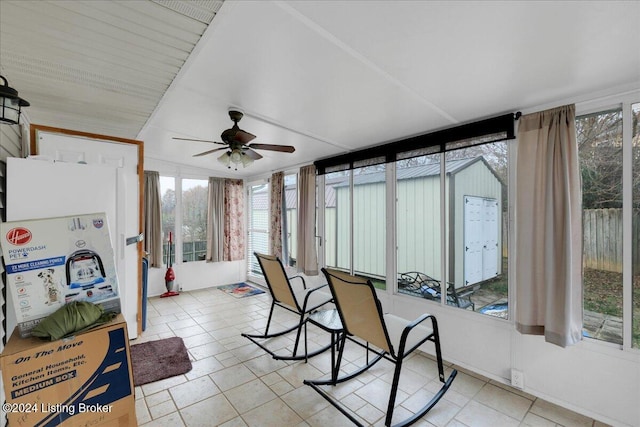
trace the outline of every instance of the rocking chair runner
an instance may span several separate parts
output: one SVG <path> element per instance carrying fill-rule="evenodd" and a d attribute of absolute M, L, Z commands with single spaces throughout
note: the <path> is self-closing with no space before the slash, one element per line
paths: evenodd
<path fill-rule="evenodd" d="M 339 378 L 332 378 L 328 380 L 305 380 L 304 383 L 310 386 L 353 422 L 357 425 L 361 425 L 357 419 L 333 397 L 323 390 L 320 386 L 333 385 L 350 380 L 367 370 L 383 358 L 395 364 L 395 370 L 386 415 L 385 426 L 391 425 L 403 360 L 425 342 L 429 341 L 434 342 L 440 381 L 444 384 L 436 395 L 412 416 L 400 422 L 395 426 L 407 426 L 414 423 L 423 416 L 439 401 L 449 388 L 457 374 L 455 368 L 446 380 L 445 377 L 437 322 L 434 316 L 425 314 L 410 322 L 397 316 L 382 313 L 382 308 L 372 284 L 369 280 L 334 270 L 322 269 L 326 277 L 345 331 L 340 337 L 337 367 L 339 366 L 347 339 L 366 348 L 376 354 L 375 358 L 362 367 L 356 371 Z M 381 350 L 371 350 L 370 344 Z M 364 341 L 366 345 L 354 339 L 354 337 Z"/>
<path fill-rule="evenodd" d="M 322 306 L 332 301 L 331 295 L 327 292 L 321 292 L 322 287 L 328 291 L 327 285 L 307 289 L 303 276 L 288 277 L 279 258 L 254 252 L 262 270 L 270 293 L 272 297 L 272 303 L 264 334 L 251 334 L 243 333 L 242 336 L 247 338 L 264 350 L 276 360 L 305 360 L 321 353 L 330 348 L 331 344 L 309 353 L 306 352 L 306 328 L 305 332 L 305 354 L 298 355 L 297 351 L 302 329 L 306 324 L 308 315 L 317 310 Z M 275 306 L 281 307 L 300 316 L 297 324 L 289 328 L 273 333 L 269 333 L 270 326 Z M 294 347 L 291 355 L 277 354 L 268 348 L 263 341 L 290 333 L 295 330 L 297 331 Z M 297 279 L 301 280 L 302 288 L 296 291 L 292 288 L 291 279 Z"/>

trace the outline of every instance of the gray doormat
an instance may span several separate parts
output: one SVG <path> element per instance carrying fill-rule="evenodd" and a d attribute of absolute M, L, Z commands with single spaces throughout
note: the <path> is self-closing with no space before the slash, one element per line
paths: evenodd
<path fill-rule="evenodd" d="M 192 365 L 186 348 L 181 337 L 172 337 L 170 338 L 136 344 L 130 347 L 133 374 L 134 386 L 138 386 L 174 376 L 183 374 L 192 370 Z"/>

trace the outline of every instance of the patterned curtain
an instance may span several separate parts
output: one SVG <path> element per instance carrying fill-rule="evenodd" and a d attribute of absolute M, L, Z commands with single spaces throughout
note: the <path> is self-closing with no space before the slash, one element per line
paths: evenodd
<path fill-rule="evenodd" d="M 210 177 L 208 187 L 208 200 L 207 223 L 207 253 L 205 258 L 207 262 L 216 262 L 223 261 L 224 247 L 224 227 L 225 221 L 224 212 L 225 202 L 224 204 L 225 184 L 224 179 Z"/>
<path fill-rule="evenodd" d="M 161 198 L 159 180 L 159 173 L 155 171 L 144 171 L 144 217 L 145 221 L 144 230 L 144 250 L 148 253 L 149 263 L 149 267 L 161 267 L 163 263 L 163 249 L 162 234 L 161 211 Z"/>
<path fill-rule="evenodd" d="M 239 179 L 225 179 L 224 212 L 224 236 L 223 259 L 226 261 L 245 260 L 245 236 L 243 227 L 244 223 L 244 187 L 243 180 Z"/>
<path fill-rule="evenodd" d="M 270 218 L 269 234 L 270 246 L 270 254 L 282 258 L 282 214 L 284 178 L 284 172 L 276 172 L 271 176 L 270 187 L 270 202 L 269 206 Z"/>

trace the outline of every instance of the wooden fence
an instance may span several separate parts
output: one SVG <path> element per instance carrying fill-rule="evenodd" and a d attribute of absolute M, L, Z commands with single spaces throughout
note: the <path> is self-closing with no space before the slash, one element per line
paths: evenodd
<path fill-rule="evenodd" d="M 623 236 L 622 215 L 622 209 L 591 209 L 583 211 L 583 224 L 584 236 L 583 259 L 584 267 L 621 273 L 623 264 L 622 245 Z M 640 211 L 634 209 L 633 218 L 633 224 L 632 253 L 634 271 L 640 271 L 640 246 L 638 242 L 638 228 L 640 217 Z"/>

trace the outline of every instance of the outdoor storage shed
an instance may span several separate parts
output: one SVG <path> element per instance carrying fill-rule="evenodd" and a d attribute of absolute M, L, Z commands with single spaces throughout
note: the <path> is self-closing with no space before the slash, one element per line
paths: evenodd
<path fill-rule="evenodd" d="M 448 219 L 445 233 L 449 255 L 449 269 L 448 280 L 455 283 L 456 288 L 463 288 L 499 275 L 502 271 L 503 221 L 502 193 L 503 185 L 483 156 L 468 159 L 450 160 L 446 162 L 446 214 Z M 367 230 L 366 238 L 353 238 L 353 265 L 355 273 L 381 280 L 386 276 L 384 257 L 386 227 L 383 214 L 385 207 L 385 172 L 379 169 L 354 171 L 353 200 L 363 201 L 349 205 L 349 175 L 333 175 L 327 185 L 326 226 L 327 231 L 326 254 L 327 265 L 349 269 L 351 255 L 341 248 L 349 248 L 350 230 L 350 209 L 353 208 L 353 223 Z M 397 169 L 397 216 L 409 219 L 397 222 L 397 272 L 419 271 L 438 279 L 442 278 L 440 255 L 441 241 L 440 218 L 440 164 L 436 162 Z"/>

